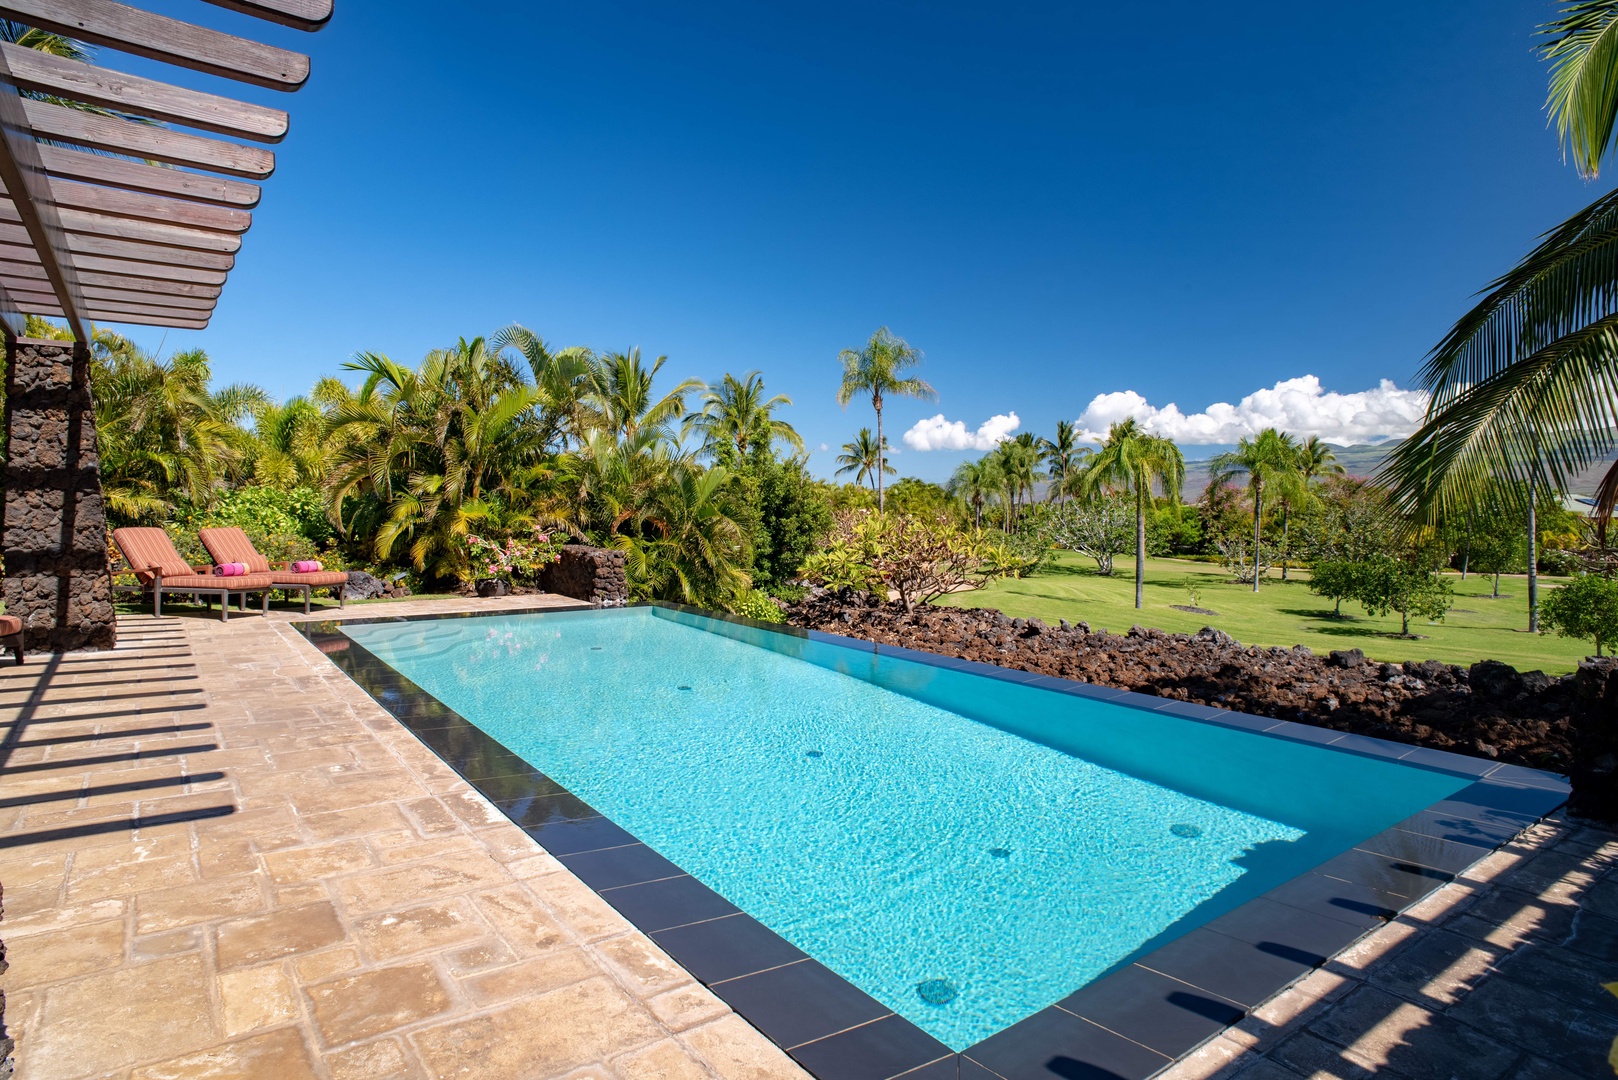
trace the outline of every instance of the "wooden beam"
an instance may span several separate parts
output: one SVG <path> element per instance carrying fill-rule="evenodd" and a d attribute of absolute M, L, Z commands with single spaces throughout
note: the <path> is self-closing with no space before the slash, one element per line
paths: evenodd
<path fill-rule="evenodd" d="M 241 239 L 239 235 L 214 232 L 62 207 L 57 210 L 62 229 L 68 234 L 137 241 L 199 251 L 232 254 L 240 249 Z M 17 203 L 8 196 L 0 196 L 0 223 L 24 224 Z"/>
<path fill-rule="evenodd" d="M 264 179 L 273 173 L 276 159 L 272 151 L 175 131 L 167 128 L 113 117 L 106 117 L 26 98 L 22 102 L 29 126 L 41 138 L 65 141 L 90 149 L 250 179 Z"/>
<path fill-rule="evenodd" d="M 67 233 L 67 246 L 75 261 L 83 255 L 148 262 L 160 267 L 175 267 L 216 271 L 229 271 L 234 265 L 234 255 L 191 250 L 137 241 Z M 32 248 L 32 241 L 25 229 L 19 225 L 0 220 L 0 245 L 15 245 Z M 0 207 L 0 219 L 5 216 L 5 207 Z"/>
<path fill-rule="evenodd" d="M 58 206 L 87 211 L 103 215 L 166 223 L 215 232 L 241 235 L 251 227 L 252 214 L 245 210 L 204 205 L 199 203 L 69 181 L 50 179 L 50 191 Z"/>
<path fill-rule="evenodd" d="M 168 282 L 220 287 L 227 280 L 228 272 L 223 270 L 201 269 L 82 254 L 74 254 L 75 267 L 82 272 L 112 274 L 129 280 L 140 279 L 160 283 Z M 0 262 L 39 267 L 37 255 L 30 246 L 0 242 Z"/>
<path fill-rule="evenodd" d="M 139 77 L 127 75 L 0 41 L 0 52 L 10 69 L 13 84 L 20 89 L 56 95 L 162 121 L 266 143 L 281 142 L 289 127 L 288 113 Z"/>
<path fill-rule="evenodd" d="M 91 308 L 86 316 L 97 321 L 137 325 L 148 325 L 182 329 L 207 329 L 208 319 L 188 318 L 187 314 L 169 309 L 159 309 L 122 305 Z M 42 297 L 35 299 L 15 298 L 18 311 L 45 317 L 63 318 L 64 314 L 51 298 Z M 19 313 L 17 336 L 21 336 L 22 319 Z"/>
<path fill-rule="evenodd" d="M 215 300 L 221 295 L 221 286 L 157 280 L 120 275 L 84 272 L 81 266 L 79 275 L 81 286 L 88 287 L 117 289 L 133 293 Z M 44 268 L 36 263 L 13 261 L 0 257 L 0 278 L 22 281 L 36 281 L 47 287 Z M 86 295 L 100 295 L 92 292 Z"/>
<path fill-rule="evenodd" d="M 299 89 L 308 79 L 310 67 L 307 56 L 108 0 L 0 0 L 0 16 L 80 40 L 137 56 L 284 92 Z"/>
<path fill-rule="evenodd" d="M 262 191 L 258 185 L 109 157 L 64 147 L 42 144 L 39 148 L 42 162 L 48 174 L 55 178 L 90 183 L 157 195 L 240 209 L 250 209 L 258 204 Z"/>
<path fill-rule="evenodd" d="M 109 303 L 126 304 L 155 308 L 168 308 L 191 312 L 211 312 L 216 304 L 216 298 L 175 296 L 95 286 L 84 284 L 85 304 Z"/>
<path fill-rule="evenodd" d="M 217 6 L 305 31 L 318 31 L 326 25 L 332 14 L 333 7 L 332 0 L 206 0 Z"/>

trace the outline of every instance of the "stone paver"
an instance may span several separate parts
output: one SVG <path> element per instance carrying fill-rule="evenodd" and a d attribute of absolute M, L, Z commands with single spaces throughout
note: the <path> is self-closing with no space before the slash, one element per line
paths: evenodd
<path fill-rule="evenodd" d="M 1605 1058 L 1618 1032 L 1618 1001 L 1601 984 L 1618 980 L 1618 923 L 1610 906 L 1618 891 L 1618 832 L 1589 823 L 1553 820 L 1542 823 L 1282 995 L 1163 1075 L 1166 1080 L 1354 1080 L 1372 1075 L 1393 1080 L 1563 1080 L 1610 1075 Z"/>
<path fill-rule="evenodd" d="M 4 887 L 7 1023 L 18 1042 L 18 1075 L 33 1080 L 189 1080 L 204 1077 L 344 1080 L 441 1077 L 800 1078 L 806 1075 L 485 801 L 288 626 L 300 611 L 218 621 L 198 616 L 124 617 L 116 651 L 33 658 L 25 668 L 0 666 L 0 879 Z M 545 597 L 494 600 L 351 606 L 348 617 L 537 606 Z"/>

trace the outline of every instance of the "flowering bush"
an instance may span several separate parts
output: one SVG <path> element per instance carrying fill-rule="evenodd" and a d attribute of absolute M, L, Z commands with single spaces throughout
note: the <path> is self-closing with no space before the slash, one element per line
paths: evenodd
<path fill-rule="evenodd" d="M 510 537 L 500 540 L 469 534 L 464 539 L 472 580 L 501 580 L 509 582 L 515 577 L 531 578 L 546 566 L 559 561 L 561 554 L 562 540 L 543 532 L 536 532 L 531 541 Z"/>

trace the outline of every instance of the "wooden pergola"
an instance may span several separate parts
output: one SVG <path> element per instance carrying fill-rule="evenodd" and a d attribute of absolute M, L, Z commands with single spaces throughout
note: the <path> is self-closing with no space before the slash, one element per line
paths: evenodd
<path fill-rule="evenodd" d="M 5 616 L 19 619 L 30 651 L 109 647 L 117 640 L 90 370 L 91 321 L 196 329 L 207 327 L 275 159 L 269 148 L 288 132 L 287 112 L 0 41 L 0 330 L 5 340 L 5 443 L 0 530 Z M 294 92 L 309 78 L 309 58 L 299 53 L 108 0 L 0 0 L 0 18 L 120 53 L 250 85 Z M 205 0 L 218 7 L 308 32 L 319 30 L 331 17 L 333 0 Z M 66 319 L 73 341 L 27 339 L 26 314 Z"/>
<path fill-rule="evenodd" d="M 276 158 L 266 146 L 284 139 L 290 122 L 286 112 L 0 42 L 0 322 L 8 339 L 22 335 L 24 313 L 64 318 L 79 341 L 88 341 L 91 320 L 194 329 L 206 328 L 261 194 L 258 182 L 272 173 Z M 296 91 L 309 78 L 308 56 L 108 0 L 0 0 L 1 17 L 97 46 L 243 83 L 285 91 Z M 332 16 L 332 0 L 205 0 L 216 6 L 305 31 L 320 30 Z M 65 107 L 41 96 L 99 107 L 114 115 Z"/>

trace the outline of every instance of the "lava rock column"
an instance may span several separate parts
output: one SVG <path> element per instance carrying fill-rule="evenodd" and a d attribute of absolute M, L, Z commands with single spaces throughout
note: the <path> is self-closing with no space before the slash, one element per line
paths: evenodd
<path fill-rule="evenodd" d="M 53 651 L 114 646 L 116 630 L 90 376 L 90 355 L 87 343 L 17 339 L 6 344 L 4 502 L 0 523 L 0 551 L 5 559 L 3 596 L 7 612 L 24 620 L 27 649 Z"/>

